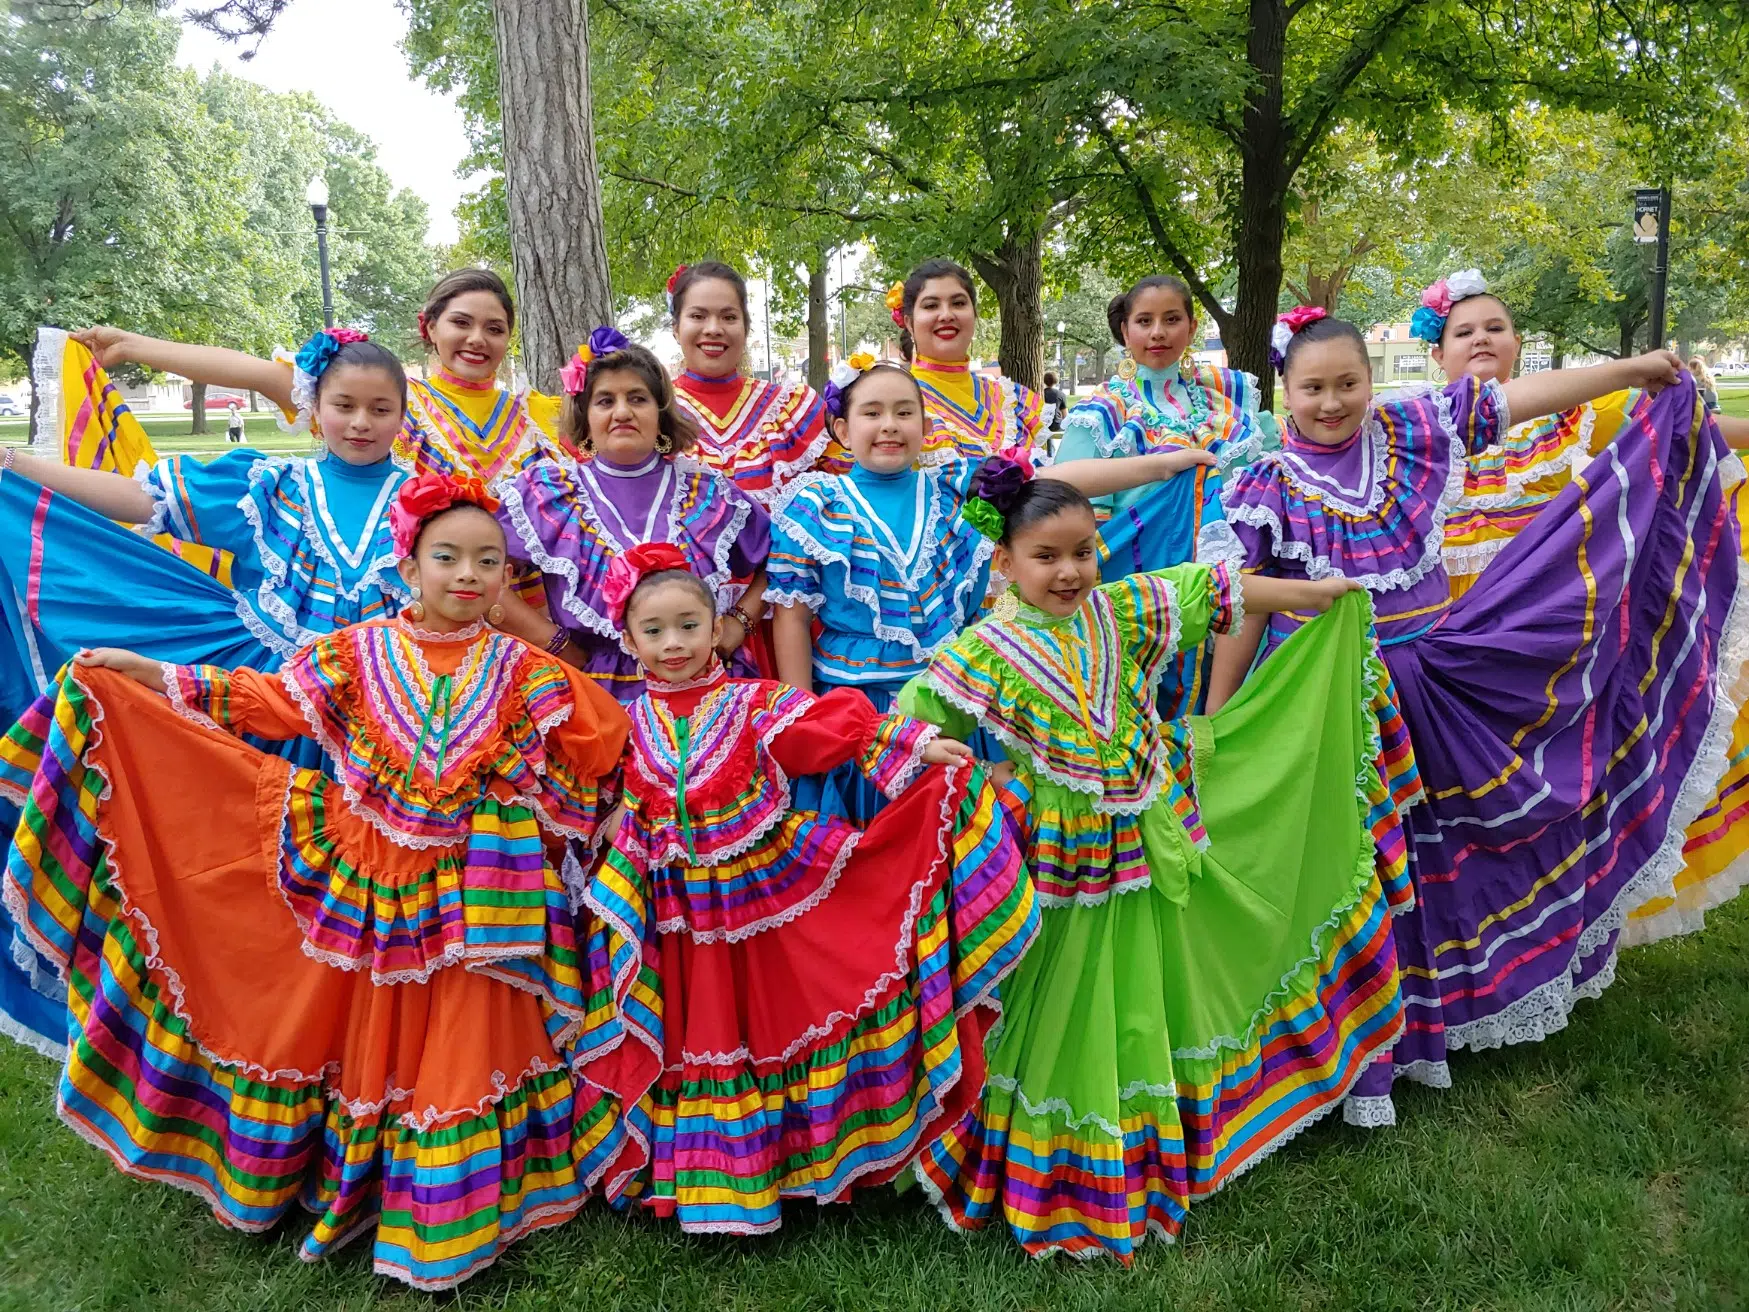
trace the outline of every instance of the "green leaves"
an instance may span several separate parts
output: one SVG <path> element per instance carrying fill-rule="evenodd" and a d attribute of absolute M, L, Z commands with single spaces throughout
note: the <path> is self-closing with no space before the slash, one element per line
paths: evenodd
<path fill-rule="evenodd" d="M 152 334 L 219 342 L 256 353 L 294 343 L 322 322 L 312 219 L 303 193 L 318 171 L 328 179 L 337 314 L 407 352 L 414 348 L 413 315 L 435 272 L 423 201 L 393 189 L 369 142 L 305 95 L 278 95 L 216 69 L 203 78 L 176 65 L 177 24 L 135 6 L 119 6 L 96 17 L 58 12 L 39 20 L 26 14 L 0 27 L 0 352 L 18 365 L 39 322 L 76 327 L 108 321 Z"/>

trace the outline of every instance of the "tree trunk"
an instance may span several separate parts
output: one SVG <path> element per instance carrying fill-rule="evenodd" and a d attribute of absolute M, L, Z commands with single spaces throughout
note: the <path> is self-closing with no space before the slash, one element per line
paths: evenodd
<path fill-rule="evenodd" d="M 207 384 L 203 382 L 191 382 L 191 435 L 200 435 L 208 432 L 206 405 Z"/>
<path fill-rule="evenodd" d="M 523 363 L 533 387 L 557 392 L 559 370 L 594 327 L 613 322 L 612 302 L 592 121 L 586 0 L 494 0 L 505 181 Z"/>
<path fill-rule="evenodd" d="M 1636 316 L 1631 318 L 1625 318 L 1618 321 L 1619 333 L 1619 341 L 1618 358 L 1627 358 L 1635 354 L 1635 339 L 1639 325 L 1639 318 Z"/>
<path fill-rule="evenodd" d="M 1260 402 L 1265 409 L 1272 404 L 1274 375 L 1269 359 L 1269 341 L 1277 310 L 1283 277 L 1282 250 L 1285 238 L 1289 137 L 1283 114 L 1282 76 L 1287 18 L 1282 0 L 1251 0 L 1247 57 L 1256 85 L 1242 112 L 1241 179 L 1236 239 L 1237 293 L 1230 334 L 1223 334 L 1231 366 L 1254 374 L 1260 382 Z"/>
<path fill-rule="evenodd" d="M 974 265 L 996 296 L 1001 322 L 998 360 L 1002 375 L 1033 390 L 1040 390 L 1044 348 L 1042 232 L 1019 238 L 1011 231 L 997 251 L 988 256 L 972 255 Z"/>
<path fill-rule="evenodd" d="M 825 252 L 820 252 L 809 269 L 807 332 L 808 351 L 807 370 L 808 384 L 816 391 L 823 389 L 828 378 L 831 329 L 827 298 L 827 258 Z"/>

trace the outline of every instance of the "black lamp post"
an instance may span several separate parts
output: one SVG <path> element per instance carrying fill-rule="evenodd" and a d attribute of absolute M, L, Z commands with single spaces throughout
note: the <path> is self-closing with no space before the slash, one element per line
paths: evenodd
<path fill-rule="evenodd" d="M 320 272 L 324 327 L 334 326 L 334 317 L 327 236 L 327 221 L 329 193 L 324 177 L 319 174 L 312 179 L 306 193 L 306 199 L 311 208 L 315 224 Z"/>

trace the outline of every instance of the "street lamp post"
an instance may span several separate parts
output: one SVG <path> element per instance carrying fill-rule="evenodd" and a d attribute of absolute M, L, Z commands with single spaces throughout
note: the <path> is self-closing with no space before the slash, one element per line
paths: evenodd
<path fill-rule="evenodd" d="M 334 326 L 334 317 L 327 236 L 327 222 L 329 191 L 324 177 L 319 174 L 312 179 L 306 192 L 306 199 L 310 206 L 314 218 L 319 260 L 324 327 Z"/>
<path fill-rule="evenodd" d="M 762 279 L 763 301 L 763 311 L 767 369 L 766 373 L 767 381 L 775 381 L 775 368 L 772 350 L 769 288 L 771 272 L 768 266 Z"/>
<path fill-rule="evenodd" d="M 1056 360 L 1057 370 L 1060 380 L 1064 375 L 1064 338 L 1066 331 L 1066 322 L 1059 321 L 1057 325 L 1058 338 L 1057 343 Z"/>

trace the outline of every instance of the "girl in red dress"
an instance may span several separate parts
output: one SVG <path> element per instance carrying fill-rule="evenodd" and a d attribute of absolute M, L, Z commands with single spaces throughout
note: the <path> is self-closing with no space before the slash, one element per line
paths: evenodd
<path fill-rule="evenodd" d="M 616 1206 L 638 1201 L 690 1231 L 763 1232 L 778 1227 L 783 1197 L 839 1201 L 855 1186 L 889 1182 L 977 1101 L 984 1081 L 983 1039 L 996 1014 L 993 989 L 1014 967 L 1038 928 L 1032 890 L 1006 816 L 967 748 L 913 718 L 877 713 L 863 694 L 844 687 L 821 697 L 769 680 L 728 678 L 716 656 L 713 599 L 673 546 L 650 543 L 617 557 L 609 590 L 622 613 L 623 640 L 643 665 L 647 691 L 634 703 L 623 802 L 609 851 L 586 887 L 588 1024 L 577 1042 L 575 1068 L 608 1112 L 586 1116 L 605 1129 L 589 1172 Z M 893 801 L 867 828 L 793 805 L 791 779 L 853 763 Z"/>

